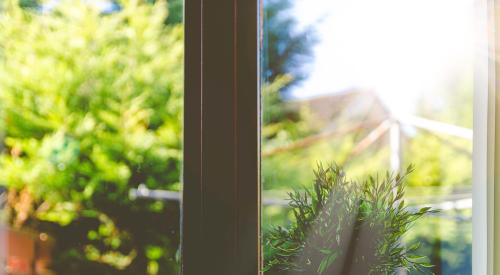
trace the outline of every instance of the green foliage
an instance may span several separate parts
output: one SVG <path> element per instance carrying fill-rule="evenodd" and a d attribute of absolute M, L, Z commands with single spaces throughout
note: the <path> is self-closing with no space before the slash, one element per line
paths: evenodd
<path fill-rule="evenodd" d="M 262 121 L 263 125 L 262 140 L 266 150 L 275 148 L 304 137 L 313 132 L 314 125 L 307 120 L 309 114 L 308 110 L 299 110 L 291 108 L 287 105 L 284 95 L 285 90 L 303 79 L 307 76 L 307 69 L 302 69 L 312 56 L 312 45 L 315 41 L 312 29 L 299 30 L 297 21 L 290 12 L 292 8 L 292 0 L 265 0 L 264 5 L 263 38 L 264 48 L 261 60 L 261 66 L 263 78 L 262 101 L 263 106 Z"/>
<path fill-rule="evenodd" d="M 263 86 L 262 93 L 262 102 L 263 106 L 262 119 L 263 126 L 262 137 L 266 150 L 274 147 L 279 146 L 306 136 L 313 131 L 313 124 L 306 120 L 308 116 L 308 110 L 298 110 L 290 108 L 283 99 L 281 92 L 283 88 L 292 81 L 292 77 L 288 75 L 284 75 L 276 78 L 272 83 L 268 83 Z"/>
<path fill-rule="evenodd" d="M 423 272 L 430 266 L 425 258 L 414 253 L 420 247 L 417 243 L 406 248 L 401 242 L 402 238 L 419 218 L 434 211 L 429 208 L 422 208 L 415 212 L 409 210 L 403 198 L 405 193 L 405 178 L 412 170 L 411 166 L 403 175 L 392 175 L 388 173 L 385 178 L 371 177 L 365 182 L 348 181 L 342 168 L 332 164 L 325 168 L 320 164 L 315 172 L 315 181 L 313 190 L 297 191 L 289 194 L 295 221 L 289 228 L 277 227 L 266 235 L 266 274 L 386 274 L 391 274 L 398 268 L 403 268 L 409 271 L 415 270 Z"/>
<path fill-rule="evenodd" d="M 43 15 L 22 9 L 17 1 L 3 2 L 3 11 L 0 17 L 0 131 L 4 133 L 4 150 L 0 158 L 0 184 L 8 187 L 13 197 L 30 197 L 25 208 L 10 206 L 10 220 L 13 225 L 48 231 L 59 241 L 56 250 L 56 268 L 59 274 L 86 274 L 85 270 L 106 274 L 172 274 L 178 271 L 175 255 L 178 248 L 179 226 L 179 210 L 177 205 L 160 202 L 130 201 L 128 195 L 129 189 L 144 184 L 151 188 L 178 190 L 180 185 L 182 96 L 183 84 L 183 29 L 181 25 L 165 25 L 167 7 L 165 2 L 159 1 L 153 5 L 137 1 L 121 1 L 122 9 L 118 12 L 103 16 L 99 12 L 80 2 L 63 2 L 54 13 Z"/>
<path fill-rule="evenodd" d="M 446 137 L 442 137 L 426 133 L 419 133 L 409 140 L 405 153 L 412 158 L 406 160 L 411 162 L 418 169 L 408 177 L 408 182 L 409 186 L 416 187 L 435 187 L 433 188 L 428 188 L 434 195 L 437 189 L 448 189 L 460 187 L 470 187 L 472 180 L 472 142 L 468 140 L 452 139 Z"/>
<path fill-rule="evenodd" d="M 184 0 L 172 0 L 168 1 L 168 11 L 169 11 L 167 19 L 167 24 L 178 24 L 183 23 L 184 4 Z"/>
<path fill-rule="evenodd" d="M 178 24 L 183 23 L 183 16 L 184 0 L 168 0 L 168 16 L 166 20 L 167 25 L 168 24 Z M 158 1 L 163 1 L 161 0 L 144 0 L 150 3 L 155 3 Z"/>
<path fill-rule="evenodd" d="M 440 216 L 428 216 L 419 221 L 418 226 L 414 226 L 404 239 L 405 242 L 418 242 L 422 245 L 416 252 L 421 255 L 428 255 L 433 264 L 432 271 L 436 274 L 472 274 L 472 268 L 472 212 L 470 208 L 465 210 L 456 210 L 453 212 L 447 212 L 448 215 L 453 214 L 457 217 L 465 218 L 459 220 L 447 218 Z"/>
<path fill-rule="evenodd" d="M 24 8 L 36 8 L 38 5 L 38 1 L 36 0 L 19 0 L 19 4 Z"/>

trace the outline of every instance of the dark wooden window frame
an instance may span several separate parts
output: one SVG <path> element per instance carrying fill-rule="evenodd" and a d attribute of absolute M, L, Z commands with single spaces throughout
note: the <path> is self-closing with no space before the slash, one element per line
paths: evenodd
<path fill-rule="evenodd" d="M 185 0 L 185 98 L 184 133 L 184 176 L 182 254 L 182 274 L 187 275 L 232 275 L 259 274 L 261 269 L 260 228 L 260 151 L 259 38 L 259 22 L 260 0 Z"/>

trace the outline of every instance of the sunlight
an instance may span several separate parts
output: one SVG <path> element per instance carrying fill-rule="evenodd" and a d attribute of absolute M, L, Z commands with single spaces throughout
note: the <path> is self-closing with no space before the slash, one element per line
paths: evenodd
<path fill-rule="evenodd" d="M 458 80 L 471 71 L 474 53 L 473 18 L 473 0 L 383 0 L 379 1 L 361 0 L 345 1 L 299 0 L 295 11 L 303 27 L 315 22 L 317 34 L 320 40 L 314 51 L 315 56 L 310 77 L 291 93 L 297 97 L 307 97 L 329 93 L 333 93 L 352 88 L 373 88 L 394 113 L 404 113 L 411 112 L 419 96 L 431 94 Z M 317 24 L 317 18 L 324 18 Z"/>

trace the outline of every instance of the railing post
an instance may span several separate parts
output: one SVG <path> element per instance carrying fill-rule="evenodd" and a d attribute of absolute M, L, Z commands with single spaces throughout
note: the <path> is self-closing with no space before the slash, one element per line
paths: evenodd
<path fill-rule="evenodd" d="M 401 129 L 400 122 L 395 119 L 391 120 L 390 133 L 390 160 L 391 170 L 395 173 L 401 172 L 403 158 Z"/>

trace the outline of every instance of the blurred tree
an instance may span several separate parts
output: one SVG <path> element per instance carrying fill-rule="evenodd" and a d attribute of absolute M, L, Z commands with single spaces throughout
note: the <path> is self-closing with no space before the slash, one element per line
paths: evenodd
<path fill-rule="evenodd" d="M 183 14 L 184 0 L 168 0 L 168 16 L 166 20 L 167 25 L 168 24 L 178 24 L 183 22 Z M 159 0 L 144 0 L 150 3 L 155 3 Z"/>
<path fill-rule="evenodd" d="M 292 12 L 293 0 L 264 0 L 263 36 L 263 48 L 261 61 L 263 81 L 262 97 L 263 101 L 263 134 L 264 146 L 269 147 L 277 146 L 305 136 L 311 133 L 311 128 L 304 122 L 307 115 L 307 110 L 300 110 L 288 108 L 284 99 L 284 93 L 291 87 L 307 77 L 307 63 L 312 59 L 312 49 L 316 41 L 312 26 L 300 31 L 297 20 Z"/>
<path fill-rule="evenodd" d="M 82 2 L 60 3 L 53 14 L 41 14 L 22 9 L 16 0 L 2 2 L 4 12 L 0 18 L 0 131 L 5 133 L 4 150 L 0 158 L 0 183 L 9 189 L 8 214 L 11 225 L 48 232 L 56 238 L 55 267 L 57 274 L 173 274 L 179 271 L 176 256 L 179 244 L 179 206 L 175 203 L 132 201 L 128 198 L 129 189 L 144 184 L 151 188 L 180 190 L 181 134 L 183 75 L 183 29 L 181 25 L 165 25 L 167 5 L 161 0 L 153 5 L 132 1 L 121 1 L 122 9 L 106 16 Z"/>
<path fill-rule="evenodd" d="M 36 8 L 38 5 L 38 1 L 36 0 L 20 0 L 19 2 L 20 6 L 24 7 L 25 8 Z"/>
<path fill-rule="evenodd" d="M 268 149 L 285 144 L 291 141 L 304 137 L 314 131 L 311 123 L 307 123 L 308 110 L 299 110 L 288 107 L 284 99 L 284 93 L 292 86 L 305 78 L 307 74 L 306 66 L 312 57 L 312 49 L 315 42 L 315 36 L 311 27 L 299 31 L 297 20 L 292 12 L 293 0 L 264 0 L 263 34 L 263 48 L 261 62 L 261 68 L 263 80 L 262 99 L 263 108 L 262 117 L 263 129 L 262 134 L 263 146 Z"/>
<path fill-rule="evenodd" d="M 317 40 L 315 34 L 314 30 L 311 26 L 304 29 L 299 29 L 297 20 L 295 16 L 292 12 L 293 4 L 293 0 L 265 0 L 264 3 L 263 43 L 262 64 L 262 74 L 265 82 L 271 83 L 281 76 L 288 75 L 292 78 L 281 90 L 282 91 L 303 80 L 308 74 L 307 64 L 312 60 L 312 49 Z"/>
<path fill-rule="evenodd" d="M 167 24 L 176 24 L 183 23 L 183 15 L 184 1 L 182 0 L 169 0 L 168 3 L 168 9 L 169 11 L 167 19 Z"/>

